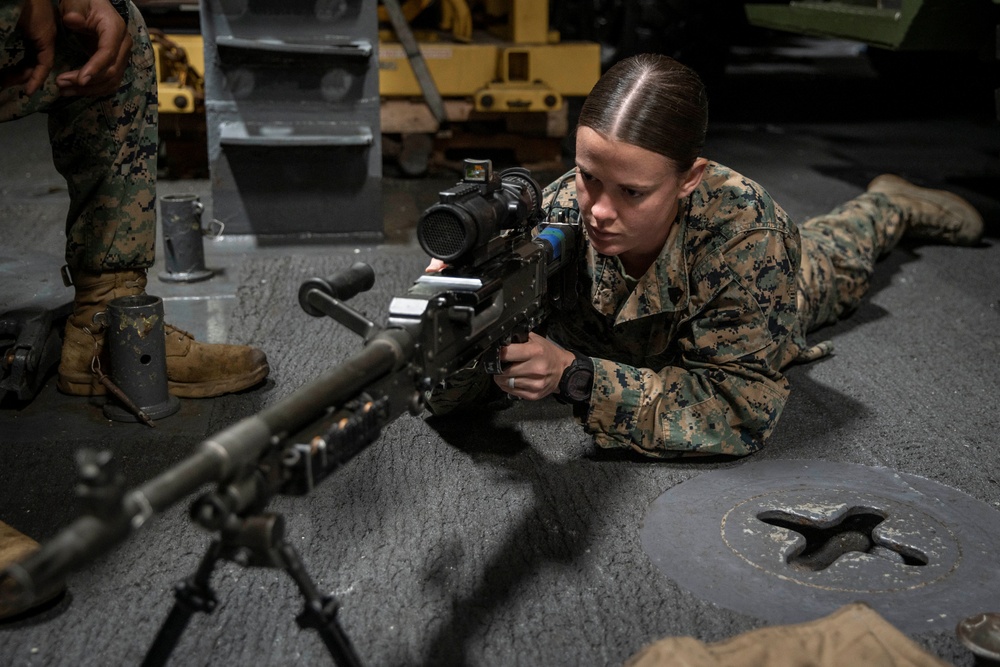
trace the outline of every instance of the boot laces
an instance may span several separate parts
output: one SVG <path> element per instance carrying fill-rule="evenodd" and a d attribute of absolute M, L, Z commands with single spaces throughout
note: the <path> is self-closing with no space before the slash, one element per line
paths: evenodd
<path fill-rule="evenodd" d="M 179 334 L 183 337 L 194 339 L 194 336 L 190 333 L 186 331 L 168 323 L 164 323 L 165 334 L 170 335 L 168 334 L 175 333 Z"/>
<path fill-rule="evenodd" d="M 963 224 L 961 220 L 951 217 L 916 216 L 914 220 L 910 223 L 911 227 L 923 230 L 938 230 L 950 232 L 954 232 L 958 231 L 962 228 Z"/>
<path fill-rule="evenodd" d="M 96 333 L 86 326 L 84 326 L 80 329 L 87 335 L 90 336 L 93 342 L 93 350 L 91 364 L 91 369 L 95 372 L 95 376 L 99 372 L 100 364 L 99 357 L 101 349 L 101 343 Z"/>
<path fill-rule="evenodd" d="M 899 203 L 909 219 L 906 224 L 912 229 L 927 232 L 959 232 L 965 227 L 962 219 L 952 214 L 944 207 L 934 202 L 902 194 Z"/>
<path fill-rule="evenodd" d="M 91 362 L 91 370 L 94 375 L 100 378 L 103 374 L 99 357 L 100 355 L 100 343 L 99 343 L 96 335 L 87 327 L 83 327 L 82 329 L 86 334 L 91 336 L 93 340 L 93 352 Z"/>

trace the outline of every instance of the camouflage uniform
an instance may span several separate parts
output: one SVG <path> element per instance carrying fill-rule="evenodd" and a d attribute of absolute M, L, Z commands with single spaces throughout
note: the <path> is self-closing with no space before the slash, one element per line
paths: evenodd
<path fill-rule="evenodd" d="M 796 226 L 762 187 L 727 168 L 711 161 L 698 188 L 681 202 L 677 218 L 655 264 L 638 280 L 626 275 L 618 258 L 598 254 L 586 243 L 578 268 L 590 289 L 580 295 L 580 306 L 569 316 L 549 319 L 546 335 L 564 347 L 593 357 L 595 376 L 590 402 L 576 414 L 599 446 L 628 448 L 656 457 L 701 454 L 745 455 L 759 449 L 776 425 L 790 390 L 782 370 L 792 363 L 817 358 L 829 351 L 829 344 L 807 347 L 804 334 L 851 311 L 867 290 L 877 257 L 897 243 L 903 230 L 902 213 L 884 194 L 866 193 L 828 214 Z M 562 211 L 570 220 L 579 218 L 573 171 L 545 188 L 542 205 L 551 213 Z M 459 379 L 464 400 L 487 391 L 486 377 Z M 430 406 L 438 413 L 451 406 L 444 398 L 458 399 L 458 386 L 441 393 Z"/>
<path fill-rule="evenodd" d="M 701 185 L 681 204 L 676 221 L 655 264 L 638 281 L 626 275 L 618 259 L 597 254 L 588 244 L 581 266 L 590 283 L 590 304 L 572 317 L 551 321 L 548 335 L 566 347 L 594 357 L 595 382 L 583 423 L 601 447 L 628 447 L 648 455 L 667 456 L 686 453 L 746 455 L 760 448 L 777 423 L 790 389 L 782 370 L 793 362 L 817 358 L 829 349 L 827 344 L 808 349 L 804 334 L 852 311 L 867 290 L 877 258 L 897 243 L 903 231 L 902 212 L 882 194 L 866 193 L 826 215 L 796 226 L 760 185 L 723 166 L 710 162 Z M 572 171 L 545 190 L 545 206 L 578 217 Z"/>
<path fill-rule="evenodd" d="M 132 57 L 116 95 L 101 97 L 60 97 L 55 81 L 59 73 L 80 68 L 88 59 L 91 51 L 71 34 L 59 31 L 55 67 L 40 89 L 29 98 L 21 85 L 0 89 L 0 121 L 14 120 L 39 111 L 47 113 L 54 164 L 67 181 L 70 201 L 67 223 L 66 261 L 71 269 L 96 272 L 148 268 L 154 261 L 155 225 L 155 164 L 157 149 L 157 105 L 154 55 L 147 30 L 139 11 L 130 3 L 116 0 L 115 7 L 128 18 L 128 29 L 133 41 Z M 25 44 L 16 28 L 23 0 L 0 0 L 0 69 L 14 65 L 25 57 Z"/>

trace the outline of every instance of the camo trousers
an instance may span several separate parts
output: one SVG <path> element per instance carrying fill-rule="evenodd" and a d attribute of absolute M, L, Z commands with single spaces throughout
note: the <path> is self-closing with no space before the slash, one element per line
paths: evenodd
<path fill-rule="evenodd" d="M 58 73 L 80 68 L 87 60 L 89 52 L 73 35 L 59 34 L 55 67 L 41 88 L 33 96 L 26 95 L 22 86 L 0 87 L 0 121 L 8 121 L 39 112 L 47 113 L 50 142 L 55 167 L 66 180 L 70 199 L 66 227 L 66 261 L 71 269 L 100 272 L 150 267 L 154 261 L 157 134 L 157 110 L 155 60 L 145 23 L 137 9 L 129 3 L 129 31 L 133 41 L 131 61 L 116 94 L 102 97 L 60 97 L 55 81 Z M 25 57 L 25 45 L 16 28 L 21 2 L 0 2 L 0 70 L 15 65 Z"/>
<path fill-rule="evenodd" d="M 833 323 L 850 314 L 857 306 L 869 288 L 877 260 L 896 245 L 905 231 L 903 212 L 882 193 L 864 193 L 824 215 L 807 220 L 800 225 L 801 245 L 801 261 L 797 284 L 797 300 L 800 324 L 805 332 Z"/>

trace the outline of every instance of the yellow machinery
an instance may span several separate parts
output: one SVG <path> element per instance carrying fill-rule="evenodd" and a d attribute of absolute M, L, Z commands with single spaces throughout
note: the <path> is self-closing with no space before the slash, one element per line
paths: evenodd
<path fill-rule="evenodd" d="M 204 83 L 203 79 L 204 67 L 203 43 L 201 35 L 183 34 L 172 34 L 168 36 L 160 30 L 150 29 L 150 35 L 153 43 L 156 62 L 158 89 L 158 104 L 160 113 L 193 113 L 204 112 Z"/>
<path fill-rule="evenodd" d="M 562 96 L 586 96 L 600 75 L 600 49 L 598 44 L 587 42 L 560 42 L 558 33 L 548 29 L 548 3 L 535 0 L 508 0 L 491 3 L 496 16 L 506 16 L 507 24 L 482 33 L 464 30 L 446 42 L 436 33 L 420 36 L 420 50 L 441 96 L 445 98 L 461 98 L 472 102 L 474 110 L 480 112 L 505 112 L 552 111 L 562 108 Z M 401 44 L 392 40 L 392 33 L 384 30 L 380 36 L 380 93 L 385 100 L 421 97 L 422 90 Z M 465 4 L 465 0 L 444 0 L 444 4 L 457 3 Z"/>
<path fill-rule="evenodd" d="M 436 145 L 462 143 L 462 125 L 473 122 L 490 122 L 508 136 L 487 138 L 482 135 L 468 139 L 469 143 L 488 147 L 489 141 L 511 143 L 511 134 L 529 138 L 518 142 L 519 147 L 531 146 L 531 140 L 561 138 L 569 131 L 564 97 L 586 96 L 601 74 L 600 45 L 590 42 L 561 42 L 558 33 L 549 29 L 548 2 L 536 0 L 481 0 L 474 5 L 478 16 L 487 16 L 485 29 L 474 26 L 468 0 L 404 0 L 398 4 L 407 22 L 414 22 L 431 4 L 440 4 L 440 30 L 417 31 L 413 36 L 443 104 L 443 119 L 431 111 L 409 55 L 389 25 L 384 6 L 380 8 L 379 81 L 381 104 L 381 131 L 386 138 L 383 151 L 398 158 L 406 173 L 421 174 Z M 197 118 L 204 119 L 204 60 L 202 38 L 199 34 L 167 34 L 151 29 L 157 61 L 161 137 L 179 136 Z"/>
<path fill-rule="evenodd" d="M 469 18 L 472 13 L 466 0 L 441 0 L 441 30 L 417 33 L 420 53 L 444 104 L 444 119 L 437 118 L 425 101 L 423 88 L 403 44 L 390 29 L 381 31 L 379 53 L 382 134 L 400 136 L 399 159 L 404 171 L 419 174 L 434 147 L 427 137 L 437 137 L 437 143 L 459 148 L 464 141 L 470 147 L 488 144 L 482 135 L 463 138 L 462 124 L 477 121 L 499 121 L 507 137 L 493 137 L 493 141 L 514 145 L 512 135 L 519 135 L 518 147 L 531 146 L 519 137 L 527 136 L 532 139 L 562 137 L 569 131 L 564 96 L 586 96 L 601 74 L 600 45 L 592 42 L 561 42 L 558 33 L 549 29 L 548 2 L 536 0 L 486 0 L 475 7 L 487 16 L 488 29 L 476 29 Z M 429 4 L 431 0 L 409 0 L 401 5 L 410 22 Z M 384 141 L 386 151 L 392 151 L 393 141 Z M 520 155 L 519 160 L 534 158 Z"/>
<path fill-rule="evenodd" d="M 151 27 L 150 34 L 155 53 L 158 91 L 160 156 L 158 171 L 162 178 L 202 178 L 208 175 L 207 136 L 205 123 L 203 39 L 199 34 L 168 34 Z"/>

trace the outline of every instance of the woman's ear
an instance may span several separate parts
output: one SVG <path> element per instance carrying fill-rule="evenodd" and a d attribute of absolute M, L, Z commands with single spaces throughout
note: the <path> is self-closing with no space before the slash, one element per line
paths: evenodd
<path fill-rule="evenodd" d="M 679 192 L 679 198 L 684 198 L 691 194 L 696 187 L 700 184 L 704 175 L 708 162 L 706 158 L 699 157 L 694 162 L 691 168 L 682 175 Z"/>

